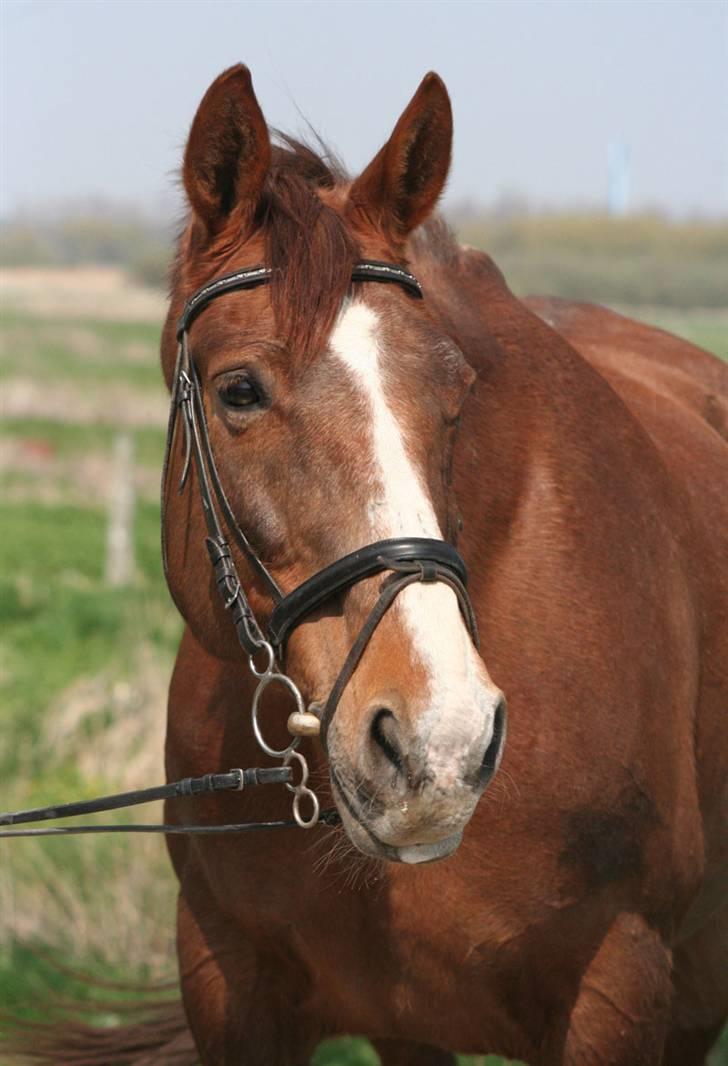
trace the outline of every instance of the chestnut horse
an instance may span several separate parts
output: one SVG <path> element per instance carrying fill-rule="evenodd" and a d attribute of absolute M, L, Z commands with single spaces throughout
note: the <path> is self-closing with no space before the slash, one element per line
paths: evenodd
<path fill-rule="evenodd" d="M 185 1013 L 203 1064 L 304 1065 L 321 1038 L 346 1031 L 367 1034 L 387 1065 L 454 1063 L 454 1051 L 511 1055 L 534 1065 L 698 1066 L 717 1036 L 728 1006 L 728 910 L 725 903 L 728 783 L 728 386 L 725 366 L 692 345 L 597 307 L 514 297 L 487 255 L 458 246 L 442 225 L 429 220 L 448 175 L 452 127 L 449 95 L 437 75 L 427 75 L 382 150 L 352 184 L 331 161 L 292 141 L 273 147 L 246 68 L 238 65 L 217 78 L 201 102 L 185 151 L 183 177 L 191 212 L 179 246 L 161 358 L 170 385 L 176 358 L 175 326 L 185 301 L 198 287 L 233 270 L 265 263 L 273 272 L 273 285 L 222 295 L 189 328 L 213 452 L 236 521 L 285 592 L 342 556 L 383 537 L 430 537 L 455 542 L 467 564 L 481 641 L 478 655 L 449 587 L 418 582 L 404 589 L 374 632 L 340 700 L 324 749 L 315 737 L 303 744 L 320 796 L 338 807 L 343 828 L 169 841 L 179 882 L 178 951 Z M 253 684 L 210 573 L 195 471 L 184 493 L 166 492 L 169 588 L 187 624 L 170 689 L 167 770 L 171 778 L 260 761 L 247 719 Z M 310 704 L 323 704 L 379 591 L 382 575 L 366 579 L 307 617 L 287 641 L 285 668 Z M 425 298 L 415 300 L 399 286 L 350 282 L 361 258 L 400 265 L 418 277 Z M 257 618 L 270 617 L 271 596 L 243 555 L 234 554 Z M 255 817 L 285 818 L 289 798 L 274 789 L 246 801 Z M 503 731 L 503 692 L 510 720 L 500 773 L 480 801 L 483 759 L 497 763 Z M 266 705 L 267 724 L 277 720 L 281 747 L 289 708 L 282 691 Z M 210 804 L 210 821 L 239 820 L 239 802 L 227 796 Z M 180 475 L 182 443 L 171 455 L 171 483 Z"/>
<path fill-rule="evenodd" d="M 263 264 L 272 270 L 272 284 L 216 297 L 190 324 L 189 335 L 212 452 L 235 519 L 284 593 L 348 553 L 385 538 L 422 537 L 451 541 L 465 560 L 481 640 L 478 654 L 452 589 L 442 582 L 408 584 L 380 620 L 340 698 L 326 738 L 302 742 L 321 801 L 338 808 L 342 826 L 240 836 L 170 838 L 169 849 L 179 881 L 178 950 L 185 1017 L 204 1065 L 304 1066 L 322 1038 L 349 1031 L 368 1035 L 387 1066 L 453 1064 L 456 1052 L 502 1054 L 545 1066 L 696 1066 L 704 1061 L 728 1006 L 728 912 L 725 895 L 728 758 L 728 384 L 725 366 L 694 346 L 595 306 L 515 298 L 487 255 L 461 247 L 431 216 L 448 175 L 452 127 L 449 95 L 437 75 L 426 76 L 380 153 L 353 183 L 328 159 L 289 139 L 273 146 L 245 66 L 221 74 L 206 93 L 192 125 L 182 172 L 191 212 L 179 246 L 161 358 L 171 386 L 177 353 L 176 322 L 192 292 L 231 271 Z M 211 574 L 197 467 L 177 494 L 185 453 L 180 434 L 170 457 L 165 523 L 169 587 L 187 623 L 171 684 L 166 760 L 170 778 L 262 762 L 247 718 L 254 685 Z M 284 667 L 313 708 L 324 704 L 383 583 L 382 574 L 366 578 L 306 616 L 287 641 Z M 363 258 L 401 266 L 422 283 L 421 301 L 396 284 L 352 283 L 352 270 Z M 258 620 L 271 615 L 271 593 L 245 555 L 232 548 L 243 586 Z M 272 787 L 245 798 L 245 814 L 262 819 L 286 818 L 291 796 Z M 266 697 L 266 724 L 283 747 L 289 696 L 282 689 Z M 227 795 L 204 807 L 210 822 L 241 821 L 240 799 Z M 200 812 L 181 803 L 167 817 L 191 822 Z"/>

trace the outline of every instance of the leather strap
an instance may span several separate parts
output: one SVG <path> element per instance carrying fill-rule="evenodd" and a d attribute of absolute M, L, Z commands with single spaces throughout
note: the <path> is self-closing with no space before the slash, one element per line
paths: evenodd
<path fill-rule="evenodd" d="M 431 583 L 440 582 L 447 584 L 456 595 L 463 617 L 475 646 L 479 647 L 477 624 L 470 600 L 465 587 L 464 566 L 458 555 L 460 574 L 452 565 L 414 557 L 411 561 L 395 561 L 382 558 L 383 568 L 390 569 L 393 573 L 383 586 L 379 597 L 362 627 L 331 690 L 321 715 L 321 737 L 324 747 L 328 750 L 328 733 L 342 694 L 354 673 L 375 630 L 398 595 L 411 584 L 417 582 Z"/>
<path fill-rule="evenodd" d="M 352 269 L 352 281 L 357 282 L 373 280 L 377 281 L 392 282 L 400 285 L 417 298 L 423 298 L 421 285 L 415 277 L 403 268 L 377 260 L 364 260 L 357 263 Z"/>
<path fill-rule="evenodd" d="M 231 291 L 249 289 L 269 282 L 273 274 L 272 269 L 258 265 L 253 267 L 240 270 L 224 275 L 202 287 L 187 300 L 177 325 L 177 340 L 181 340 L 182 336 L 189 328 L 196 315 L 213 299 L 218 296 Z"/>
<path fill-rule="evenodd" d="M 166 529 L 166 495 L 169 490 L 168 479 L 169 456 L 173 444 L 177 420 L 181 411 L 185 435 L 185 456 L 178 492 L 183 490 L 192 459 L 197 473 L 204 518 L 207 530 L 206 545 L 215 575 L 216 584 L 226 609 L 230 611 L 240 644 L 248 655 L 254 654 L 264 642 L 264 638 L 240 581 L 230 548 L 215 507 L 215 499 L 223 515 L 226 526 L 246 559 L 267 588 L 274 601 L 282 599 L 282 592 L 238 525 L 224 491 L 215 463 L 208 432 L 198 375 L 189 355 L 186 331 L 181 337 L 172 396 L 173 411 L 170 417 L 163 477 L 162 520 L 162 550 L 164 567 L 167 574 Z"/>
<path fill-rule="evenodd" d="M 105 796 L 94 799 L 0 814 L 0 827 L 73 817 L 126 808 L 151 802 L 185 796 L 194 797 L 225 791 L 242 791 L 246 788 L 268 784 L 290 784 L 293 774 L 289 766 L 259 768 L 233 769 L 225 773 L 211 773 L 145 789 Z M 273 821 L 220 824 L 149 823 L 135 824 L 100 824 L 24 829 L 0 829 L 0 838 L 99 834 L 104 833 L 162 833 L 170 835 L 208 835 L 238 833 L 264 829 L 296 827 L 298 823 L 291 819 Z M 330 826 L 337 824 L 339 817 L 334 808 L 320 812 L 319 820 L 322 824 Z"/>
<path fill-rule="evenodd" d="M 299 824 L 293 819 L 282 819 L 273 821 L 218 824 L 186 824 L 176 823 L 154 824 L 150 823 L 132 824 L 107 824 L 99 825 L 0 830 L 0 838 L 122 833 L 180 835 L 208 835 L 235 834 L 259 830 L 297 828 Z M 320 810 L 317 825 L 332 827 L 339 824 L 341 818 L 335 808 Z"/>
<path fill-rule="evenodd" d="M 222 485 L 212 451 L 204 410 L 202 392 L 196 368 L 187 355 L 187 359 L 194 400 L 192 429 L 197 430 L 207 472 L 227 527 L 232 534 L 238 546 L 256 573 L 267 587 L 269 593 L 276 602 L 283 598 L 283 593 L 275 580 L 260 559 L 237 522 Z M 205 486 L 209 498 L 209 485 Z M 219 530 L 219 522 L 215 529 Z"/>
<path fill-rule="evenodd" d="M 395 569 L 399 563 L 413 562 L 438 564 L 440 572 L 451 572 L 464 587 L 467 579 L 465 564 L 455 548 L 443 541 L 427 538 L 396 538 L 373 543 L 343 557 L 314 575 L 281 600 L 275 607 L 268 624 L 268 634 L 274 647 L 283 647 L 290 633 L 303 618 L 334 596 L 360 581 L 383 571 Z"/>
<path fill-rule="evenodd" d="M 226 274 L 202 287 L 188 299 L 177 324 L 177 337 L 179 341 L 200 311 L 216 297 L 228 292 L 253 288 L 270 282 L 273 276 L 273 270 L 261 265 L 251 267 Z M 401 267 L 376 260 L 362 260 L 352 268 L 352 282 L 358 282 L 371 280 L 397 283 L 419 299 L 423 296 L 420 284 L 413 275 Z"/>
<path fill-rule="evenodd" d="M 288 783 L 293 776 L 290 767 L 268 768 L 234 769 L 226 773 L 207 774 L 197 778 L 185 778 L 175 782 L 134 791 L 111 795 L 90 800 L 0 814 L 0 826 L 59 819 L 120 809 L 153 801 L 183 796 L 193 796 L 231 790 L 240 791 L 247 787 L 271 783 Z"/>

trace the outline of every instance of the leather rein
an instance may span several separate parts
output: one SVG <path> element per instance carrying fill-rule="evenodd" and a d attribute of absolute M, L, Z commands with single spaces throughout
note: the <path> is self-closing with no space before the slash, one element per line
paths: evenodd
<path fill-rule="evenodd" d="M 187 300 L 177 325 L 178 348 L 173 380 L 162 480 L 162 554 L 165 576 L 169 579 L 166 540 L 166 505 L 172 452 L 179 418 L 184 428 L 184 458 L 176 491 L 183 493 L 194 463 L 206 528 L 206 546 L 220 596 L 231 617 L 241 647 L 258 682 L 252 703 L 252 727 L 260 748 L 269 756 L 283 760 L 280 768 L 236 770 L 83 803 L 0 815 L 0 826 L 116 808 L 160 798 L 240 788 L 246 784 L 283 783 L 293 794 L 293 820 L 220 826 L 144 825 L 87 826 L 64 829 L 0 830 L 0 836 L 88 832 L 240 832 L 248 829 L 333 824 L 339 819 L 335 810 L 320 811 L 317 795 L 308 786 L 308 764 L 297 748 L 302 736 L 320 734 L 325 749 L 331 724 L 341 697 L 380 621 L 403 589 L 415 582 L 443 582 L 454 591 L 473 642 L 478 645 L 477 625 L 467 590 L 466 566 L 454 547 L 442 540 L 416 537 L 376 541 L 340 558 L 285 594 L 260 558 L 235 517 L 222 484 L 211 446 L 200 379 L 190 350 L 189 331 L 194 319 L 215 299 L 229 292 L 247 290 L 270 283 L 273 271 L 263 265 L 231 272 L 205 285 Z M 361 580 L 387 572 L 376 601 L 352 645 L 323 707 L 306 707 L 296 683 L 283 672 L 286 642 L 295 628 L 314 611 Z M 285 748 L 277 749 L 266 742 L 260 723 L 262 693 L 273 683 L 284 687 L 293 699 L 296 708 L 287 721 L 292 740 Z M 354 265 L 351 282 L 382 282 L 400 285 L 413 298 L 422 299 L 422 289 L 414 276 L 399 266 L 367 260 Z M 265 627 L 256 618 L 238 574 L 226 530 L 273 602 L 271 615 Z M 298 782 L 293 784 L 293 763 L 298 767 Z M 310 807 L 308 815 L 301 807 L 305 801 Z"/>

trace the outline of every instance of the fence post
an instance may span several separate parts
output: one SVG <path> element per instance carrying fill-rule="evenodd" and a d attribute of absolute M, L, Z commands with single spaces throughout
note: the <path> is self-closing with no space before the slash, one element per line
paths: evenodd
<path fill-rule="evenodd" d="M 130 583 L 134 575 L 134 483 L 133 440 L 130 432 L 118 433 L 114 440 L 111 477 L 109 491 L 105 578 L 107 584 L 113 587 L 120 587 Z"/>

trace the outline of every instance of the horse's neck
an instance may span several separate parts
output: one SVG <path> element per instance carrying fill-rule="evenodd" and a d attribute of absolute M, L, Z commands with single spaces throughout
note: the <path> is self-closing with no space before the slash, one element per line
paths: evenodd
<path fill-rule="evenodd" d="M 525 493 L 538 484 L 544 493 L 550 485 L 555 492 L 587 499 L 593 495 L 595 514 L 602 505 L 592 471 L 600 458 L 613 450 L 615 426 L 620 425 L 625 436 L 639 432 L 633 418 L 606 382 L 593 370 L 564 338 L 526 308 L 509 290 L 502 275 L 487 255 L 464 247 L 444 260 L 425 255 L 415 265 L 433 312 L 459 345 L 479 377 L 463 409 L 453 468 L 454 488 L 464 518 L 476 537 L 496 525 L 506 534 Z"/>

